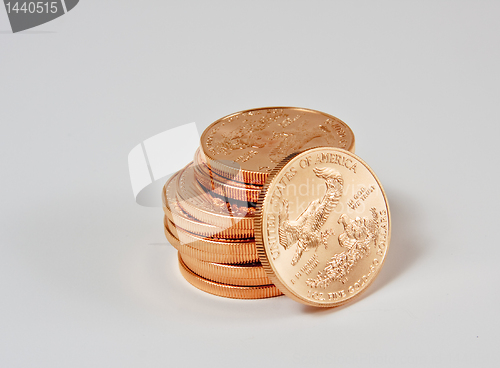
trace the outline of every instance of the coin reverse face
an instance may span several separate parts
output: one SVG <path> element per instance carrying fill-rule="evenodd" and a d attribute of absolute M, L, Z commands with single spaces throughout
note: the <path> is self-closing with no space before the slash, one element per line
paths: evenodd
<path fill-rule="evenodd" d="M 292 152 L 298 152 L 310 147 L 325 146 L 339 147 L 354 152 L 354 135 L 350 128 L 341 120 L 333 116 L 317 111 L 303 108 L 287 107 L 271 107 L 248 110 L 229 115 L 216 121 L 205 130 L 201 138 L 201 146 L 205 162 L 213 171 L 225 177 L 230 177 L 234 180 L 260 185 L 264 183 L 268 175 L 274 167 Z"/>
<path fill-rule="evenodd" d="M 304 304 L 323 307 L 332 307 L 342 305 L 358 295 L 370 285 L 379 272 L 385 259 L 390 239 L 390 217 L 388 205 L 382 186 L 373 172 L 361 159 L 346 150 L 328 147 L 308 149 L 282 161 L 269 176 L 259 199 L 256 216 L 256 241 L 259 257 L 270 278 L 283 293 Z"/>

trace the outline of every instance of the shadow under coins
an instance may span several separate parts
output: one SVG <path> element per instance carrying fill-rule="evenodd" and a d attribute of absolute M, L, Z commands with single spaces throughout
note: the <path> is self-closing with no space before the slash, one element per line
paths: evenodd
<path fill-rule="evenodd" d="M 169 252 L 166 255 L 166 262 L 169 268 L 164 277 L 168 280 L 169 286 L 168 285 L 170 295 L 169 300 L 175 310 L 182 311 L 182 315 L 191 315 L 191 320 L 197 320 L 204 323 L 223 323 L 223 325 L 229 325 L 232 323 L 240 323 L 243 316 L 245 319 L 266 320 L 272 320 L 292 318 L 295 315 L 300 312 L 301 305 L 283 296 L 259 299 L 237 299 L 221 297 L 199 290 L 184 279 L 180 272 L 176 252 Z"/>
<path fill-rule="evenodd" d="M 425 252 L 425 237 L 419 232 L 423 211 L 416 202 L 405 193 L 388 190 L 387 195 L 389 203 L 391 218 L 391 238 L 386 258 L 384 264 L 375 280 L 366 289 L 360 296 L 342 306 L 331 308 L 323 308 L 301 305 L 284 297 L 250 301 L 223 298 L 202 292 L 191 285 L 182 277 L 178 268 L 176 252 L 168 252 L 168 262 L 172 268 L 169 273 L 175 284 L 172 291 L 176 294 L 174 298 L 181 308 L 186 308 L 203 314 L 212 316 L 221 314 L 221 317 L 234 317 L 243 313 L 260 314 L 258 306 L 268 308 L 272 305 L 273 309 L 279 310 L 281 317 L 302 312 L 316 314 L 330 313 L 337 312 L 362 300 L 379 291 L 403 275 L 415 265 Z M 170 246 L 167 242 L 149 245 Z"/>
<path fill-rule="evenodd" d="M 338 311 L 352 304 L 362 300 L 382 289 L 401 276 L 411 268 L 422 256 L 425 250 L 424 243 L 419 232 L 419 217 L 422 212 L 417 203 L 413 202 L 411 198 L 406 197 L 407 194 L 388 190 L 386 193 L 388 199 L 391 219 L 391 238 L 388 251 L 383 266 L 378 275 L 371 285 L 357 298 L 341 306 L 334 308 L 319 308 L 308 306 L 304 306 L 304 311 L 309 313 L 328 312 L 333 312 Z"/>

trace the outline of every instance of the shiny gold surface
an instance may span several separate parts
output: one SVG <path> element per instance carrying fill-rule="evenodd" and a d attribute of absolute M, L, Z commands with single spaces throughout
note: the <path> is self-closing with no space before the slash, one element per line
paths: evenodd
<path fill-rule="evenodd" d="M 205 237 L 212 237 L 228 239 L 245 239 L 254 237 L 254 228 L 241 228 L 235 225 L 228 227 L 217 226 L 200 221 L 189 215 L 180 205 L 176 195 L 178 188 L 177 180 L 180 173 L 179 172 L 168 180 L 163 189 L 162 193 L 163 209 L 165 214 L 175 225 L 189 232 Z"/>
<path fill-rule="evenodd" d="M 282 294 L 275 285 L 249 286 L 237 286 L 218 283 L 202 278 L 189 269 L 179 255 L 179 267 L 182 275 L 192 285 L 201 290 L 218 296 L 237 299 L 259 299 L 277 296 Z"/>
<path fill-rule="evenodd" d="M 188 268 L 198 275 L 206 279 L 219 283 L 243 286 L 258 286 L 272 284 L 265 271 L 260 263 L 246 264 L 222 264 L 204 261 L 182 254 L 180 256 Z"/>
<path fill-rule="evenodd" d="M 164 219 L 164 225 L 169 228 L 172 233 L 178 238 L 181 243 L 203 250 L 215 253 L 234 254 L 240 253 L 241 254 L 257 254 L 256 246 L 254 239 L 234 239 L 230 240 L 221 238 L 213 238 L 203 237 L 186 231 L 181 228 L 177 227 L 165 216 Z"/>
<path fill-rule="evenodd" d="M 202 156 L 204 163 L 219 175 L 237 181 L 252 184 L 263 184 L 271 171 L 279 162 L 290 154 L 307 148 L 319 146 L 327 146 L 338 147 L 354 151 L 354 135 L 349 127 L 336 117 L 317 111 L 302 108 L 286 107 L 273 107 L 248 110 L 232 114 L 218 120 L 208 127 L 202 135 L 201 140 Z"/>
<path fill-rule="evenodd" d="M 322 147 L 310 149 L 287 158 L 275 168 L 265 185 L 258 203 L 256 217 L 256 240 L 260 261 L 274 284 L 284 293 L 295 300 L 312 306 L 331 307 L 343 304 L 360 294 L 370 285 L 378 274 L 385 259 L 390 239 L 390 218 L 388 204 L 382 186 L 371 169 L 357 156 L 342 149 Z"/>
<path fill-rule="evenodd" d="M 207 176 L 216 181 L 222 183 L 226 185 L 247 189 L 261 190 L 264 185 L 253 184 L 249 184 L 228 178 L 220 175 L 215 172 L 211 171 L 209 167 L 204 163 L 203 154 L 200 147 L 198 148 L 194 156 L 193 162 L 197 169 L 202 175 Z"/>
<path fill-rule="evenodd" d="M 247 188 L 240 186 L 229 185 L 217 180 L 213 177 L 211 178 L 205 175 L 204 175 L 199 169 L 195 170 L 197 182 L 201 185 L 206 189 L 211 191 L 225 199 L 232 199 L 245 202 L 250 202 L 254 204 L 258 201 L 259 194 L 262 187 L 258 189 L 251 188 Z M 252 210 L 255 208 L 251 208 Z"/>
<path fill-rule="evenodd" d="M 179 172 L 177 183 L 177 198 L 179 206 L 187 213 L 191 216 L 202 222 L 217 226 L 224 229 L 229 228 L 245 229 L 249 231 L 253 231 L 254 225 L 253 217 L 254 213 L 254 209 L 249 209 L 248 207 L 227 202 L 221 198 L 215 197 L 208 191 L 202 188 L 195 178 L 195 165 L 191 164 Z"/>
<path fill-rule="evenodd" d="M 237 181 L 225 178 L 210 170 L 208 166 L 204 164 L 201 155 L 200 149 L 198 149 L 195 155 L 194 163 L 195 167 L 195 177 L 199 184 L 205 189 L 215 193 L 223 198 L 238 200 L 239 201 L 256 203 L 263 185 L 255 185 L 242 183 Z M 252 206 L 249 210 L 255 210 Z"/>
<path fill-rule="evenodd" d="M 168 219 L 165 219 L 164 231 L 168 241 L 181 253 L 204 261 L 225 264 L 233 264 L 254 263 L 259 261 L 254 242 L 228 242 L 198 237 L 174 226 Z"/>

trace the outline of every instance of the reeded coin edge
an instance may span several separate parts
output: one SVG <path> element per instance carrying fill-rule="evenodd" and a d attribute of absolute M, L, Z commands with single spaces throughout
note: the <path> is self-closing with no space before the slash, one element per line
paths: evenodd
<path fill-rule="evenodd" d="M 216 212 L 206 207 L 201 207 L 190 201 L 188 196 L 187 190 L 191 190 L 195 194 L 202 200 L 215 201 L 209 192 L 205 192 L 196 179 L 195 169 L 193 164 L 193 162 L 180 171 L 180 174 L 177 178 L 177 187 L 176 196 L 178 205 L 187 213 L 199 221 L 208 224 L 223 228 L 228 228 L 232 227 L 250 230 L 253 229 L 253 219 L 249 216 L 243 216 L 233 213 L 227 207 L 226 200 L 223 205 L 225 210 L 220 212 Z M 195 183 L 191 185 L 199 185 L 200 187 L 191 189 L 183 187 L 183 183 L 189 182 L 184 176 L 188 170 L 192 170 Z"/>
<path fill-rule="evenodd" d="M 261 265 L 229 264 L 221 264 L 213 262 L 208 262 L 180 253 L 178 254 L 189 269 L 199 276 L 214 282 L 237 286 L 260 286 L 272 284 Z"/>
<path fill-rule="evenodd" d="M 228 241 L 216 239 L 202 238 L 186 231 L 178 227 L 165 216 L 164 217 L 164 227 L 168 229 L 182 244 L 211 253 L 222 254 L 248 254 L 257 256 L 257 252 L 254 239 L 242 242 L 238 241 Z"/>
<path fill-rule="evenodd" d="M 176 198 L 175 209 L 173 209 L 169 206 L 166 194 L 167 185 L 172 180 L 169 180 L 164 186 L 162 192 L 162 202 L 165 215 L 176 225 L 191 233 L 196 234 L 200 236 L 233 239 L 248 239 L 254 237 L 254 229 L 244 229 L 246 228 L 239 229 L 234 225 L 230 227 L 221 227 L 206 223 L 193 217 L 181 207 Z"/>
<path fill-rule="evenodd" d="M 212 170 L 216 171 L 218 175 L 224 176 L 229 175 L 229 177 L 234 176 L 238 174 L 243 176 L 243 182 L 260 185 L 265 183 L 272 172 L 268 173 L 259 172 L 242 169 L 237 170 L 224 164 L 218 160 L 210 156 L 204 146 L 204 142 L 206 141 L 206 136 L 212 129 L 215 126 L 223 120 L 238 115 L 255 111 L 273 109 L 291 109 L 304 110 L 310 112 L 318 113 L 342 122 L 349 131 L 352 137 L 352 141 L 350 147 L 346 147 L 348 151 L 355 152 L 355 136 L 349 125 L 342 120 L 330 114 L 317 110 L 302 107 L 284 106 L 278 106 L 274 107 L 263 107 L 244 110 L 230 114 L 218 119 L 207 127 L 202 134 L 200 138 L 200 148 L 201 156 L 209 167 Z"/>
<path fill-rule="evenodd" d="M 187 255 L 204 261 L 225 264 L 236 264 L 254 263 L 259 260 L 257 254 L 243 254 L 213 253 L 196 248 L 190 247 L 189 245 L 181 244 L 180 242 L 170 230 L 168 227 L 164 227 L 164 232 L 167 239 L 172 246 L 179 252 Z"/>
<path fill-rule="evenodd" d="M 250 184 L 228 178 L 222 176 L 211 170 L 203 160 L 201 149 L 202 148 L 198 148 L 196 152 L 194 157 L 193 162 L 197 169 L 203 175 L 209 178 L 217 184 L 231 186 L 244 189 L 251 189 L 260 191 L 262 189 L 262 185 Z"/>
<path fill-rule="evenodd" d="M 257 200 L 260 193 L 261 188 L 257 189 L 232 186 L 228 184 L 224 184 L 220 182 L 218 182 L 214 179 L 205 175 L 202 173 L 195 174 L 197 182 L 202 186 L 202 187 L 220 196 L 242 202 L 248 202 L 255 203 Z"/>
<path fill-rule="evenodd" d="M 359 297 L 371 284 L 377 277 L 384 264 L 387 253 L 389 249 L 391 234 L 391 222 L 389 206 L 385 192 L 378 178 L 374 172 L 366 162 L 353 153 L 340 148 L 330 147 L 313 147 L 290 155 L 283 159 L 271 172 L 265 182 L 257 203 L 256 211 L 254 220 L 255 224 L 255 241 L 259 258 L 261 263 L 269 277 L 282 293 L 294 300 L 307 305 L 327 308 L 340 306 L 349 302 L 354 298 Z M 263 222 L 263 205 L 267 198 L 269 193 L 269 188 L 273 183 L 274 178 L 280 173 L 282 169 L 296 157 L 303 154 L 308 154 L 317 151 L 325 150 L 326 149 L 333 150 L 343 154 L 348 155 L 357 160 L 372 174 L 382 193 L 387 210 L 387 233 L 385 254 L 373 276 L 365 285 L 363 289 L 357 293 L 339 302 L 332 302 L 322 303 L 313 301 L 305 298 L 288 288 L 286 284 L 280 278 L 270 261 L 270 257 L 264 244 L 264 235 L 262 230 Z"/>
<path fill-rule="evenodd" d="M 281 291 L 273 284 L 258 286 L 237 286 L 218 283 L 208 280 L 197 275 L 187 267 L 178 254 L 179 268 L 181 273 L 186 280 L 189 283 L 200 290 L 218 296 L 236 299 L 263 299 L 282 295 Z"/>

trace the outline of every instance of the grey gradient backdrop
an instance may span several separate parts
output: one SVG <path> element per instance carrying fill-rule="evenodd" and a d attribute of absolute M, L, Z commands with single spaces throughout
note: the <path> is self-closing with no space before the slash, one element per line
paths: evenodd
<path fill-rule="evenodd" d="M 12 35 L 5 12 L 0 8 L 0 153 L 0 366 L 5 367 L 77 367 L 280 366 L 352 366 L 395 367 L 450 366 L 495 366 L 500 340 L 498 206 L 500 54 L 499 1 L 375 1 L 334 2 L 320 1 L 174 2 L 100 1 L 84 0 L 69 13 L 45 25 Z M 177 269 L 176 252 L 164 240 L 161 209 L 140 207 L 133 200 L 127 165 L 127 153 L 140 142 L 167 129 L 195 121 L 200 132 L 217 118 L 243 109 L 276 105 L 302 106 L 331 113 L 348 123 L 356 134 L 358 154 L 372 166 L 385 187 L 391 205 L 393 226 L 391 249 L 381 274 L 363 297 L 346 307 L 328 310 L 311 309 L 284 297 L 257 301 L 226 300 L 200 292 L 184 282 Z"/>

